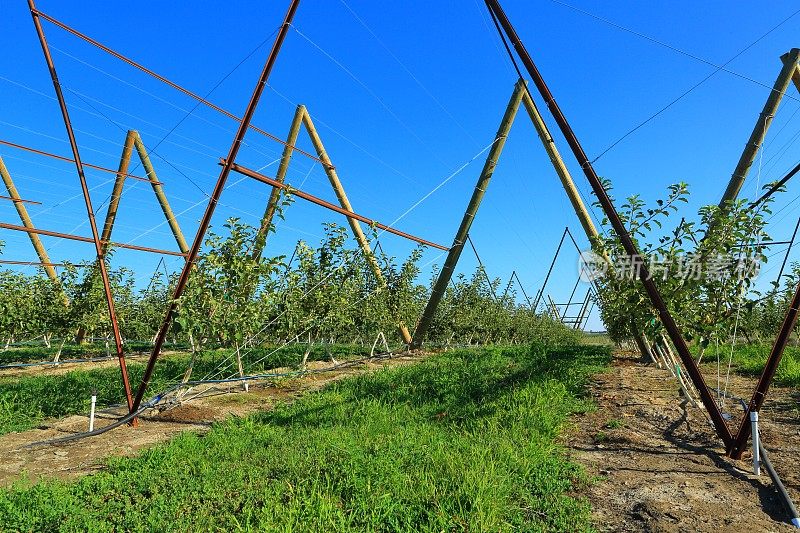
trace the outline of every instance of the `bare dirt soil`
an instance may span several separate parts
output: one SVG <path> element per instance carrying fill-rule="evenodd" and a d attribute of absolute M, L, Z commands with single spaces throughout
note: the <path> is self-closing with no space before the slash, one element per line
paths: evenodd
<path fill-rule="evenodd" d="M 644 531 L 667 532 L 690 531 L 743 532 L 797 531 L 788 524 L 788 516 L 765 470 L 759 478 L 753 475 L 750 454 L 738 462 L 725 457 L 723 448 L 703 410 L 688 406 L 678 392 L 678 384 L 667 370 L 641 364 L 639 354 L 617 354 L 610 370 L 594 377 L 589 391 L 599 407 L 596 411 L 574 417 L 564 440 L 569 452 L 597 480 L 588 487 L 595 527 L 601 531 L 640 532 Z M 762 440 L 771 460 L 795 502 L 800 500 L 800 393 L 792 389 L 773 387 L 760 414 Z M 728 390 L 748 400 L 756 379 L 731 374 Z M 735 432 L 743 410 L 737 402 L 729 400 L 722 411 L 732 414 L 731 429 Z M 716 367 L 703 369 L 709 386 L 716 386 Z"/>
<path fill-rule="evenodd" d="M 107 458 L 114 456 L 133 456 L 140 450 L 168 440 L 184 431 L 205 432 L 216 422 L 235 416 L 244 416 L 253 412 L 267 410 L 279 403 L 289 401 L 303 394 L 317 390 L 333 381 L 359 373 L 416 362 L 424 358 L 426 354 L 414 354 L 339 364 L 337 369 L 329 372 L 321 371 L 332 366 L 330 362 L 314 362 L 306 365 L 310 373 L 298 378 L 285 379 L 275 382 L 250 382 L 249 392 L 243 392 L 240 382 L 192 389 L 184 397 L 190 397 L 202 391 L 201 396 L 172 409 L 160 412 L 150 411 L 140 418 L 136 428 L 124 425 L 97 436 L 57 445 L 29 446 L 33 443 L 61 437 L 87 430 L 88 416 L 72 416 L 46 422 L 37 429 L 0 436 L 0 487 L 7 487 L 24 476 L 31 482 L 43 478 L 69 479 L 101 470 Z M 110 423 L 126 413 L 126 409 L 118 408 L 101 411 L 97 416 L 96 425 L 97 429 Z M 290 369 L 275 369 L 276 374 Z"/>

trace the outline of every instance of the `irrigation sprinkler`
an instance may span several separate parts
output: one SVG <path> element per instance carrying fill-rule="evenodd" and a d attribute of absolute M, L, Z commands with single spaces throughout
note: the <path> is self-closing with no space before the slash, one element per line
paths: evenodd
<path fill-rule="evenodd" d="M 69 140 L 77 173 L 79 179 L 96 252 L 98 266 L 101 276 L 111 324 L 115 341 L 116 352 L 119 363 L 127 405 L 133 411 L 133 401 L 123 349 L 122 339 L 119 327 L 102 244 L 95 219 L 91 198 L 70 117 L 56 70 L 36 8 L 33 0 L 28 0 L 29 9 L 41 46 L 61 112 L 64 124 Z"/>
<path fill-rule="evenodd" d="M 643 262 L 635 244 L 629 235 L 592 164 L 526 49 L 497 0 L 485 0 L 504 43 L 506 35 L 519 56 L 568 143 L 592 188 L 609 221 L 627 253 L 632 259 Z M 699 369 L 693 359 L 690 352 L 655 283 L 650 277 L 647 267 L 643 265 L 639 275 L 645 290 L 658 314 L 691 378 L 699 392 L 717 433 L 727 447 L 732 443 L 733 437 Z M 515 66 L 516 61 L 509 47 L 508 52 Z"/>
<path fill-rule="evenodd" d="M 798 60 L 800 60 L 800 49 L 794 48 L 789 52 L 780 57 L 783 65 L 761 112 L 719 204 L 719 208 L 725 208 L 727 203 L 736 199 L 740 190 L 755 159 L 756 155 L 762 144 L 779 105 L 793 78 L 798 76 Z"/>
<path fill-rule="evenodd" d="M 163 322 L 156 336 L 153 349 L 132 405 L 130 405 L 129 414 L 134 419 L 149 384 L 156 362 L 165 341 L 177 307 L 177 300 L 184 292 L 192 267 L 198 255 L 214 212 L 249 126 L 269 77 L 299 4 L 299 0 L 291 0 L 289 7 L 269 54 L 237 130 L 197 231 L 195 238 L 175 287 L 173 295 Z"/>

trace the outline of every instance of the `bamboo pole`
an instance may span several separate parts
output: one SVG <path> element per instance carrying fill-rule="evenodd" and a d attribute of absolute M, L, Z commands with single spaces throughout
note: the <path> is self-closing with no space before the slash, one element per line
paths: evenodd
<path fill-rule="evenodd" d="M 599 234 L 580 195 L 572 177 L 567 168 L 557 148 L 550 132 L 529 93 L 524 91 L 522 102 L 531 120 L 557 174 L 590 243 L 593 243 Z"/>
<path fill-rule="evenodd" d="M 288 169 L 303 120 L 303 117 L 308 113 L 304 105 L 298 105 L 291 124 L 278 169 L 275 178 L 277 182 L 284 183 Z M 281 194 L 281 190 L 277 188 L 272 188 L 268 203 L 261 221 L 253 251 L 253 257 L 260 257 L 263 250 L 276 209 Z"/>
<path fill-rule="evenodd" d="M 325 149 L 321 139 L 307 111 L 303 110 L 302 115 L 302 121 L 320 160 L 324 166 L 326 174 L 332 186 L 342 209 L 353 213 L 352 207 L 334 167 Z M 358 220 L 350 216 L 347 216 L 348 223 L 374 275 L 379 286 L 382 290 L 388 287 L 376 258 Z M 405 324 L 400 321 L 398 325 L 398 329 L 404 343 L 411 345 L 412 338 Z"/>
<path fill-rule="evenodd" d="M 58 281 L 58 276 L 46 250 L 44 247 L 38 234 L 34 233 L 28 233 L 30 240 L 45 271 L 49 278 L 53 281 Z M 20 196 L 9 172 L 3 160 L 0 156 L 0 175 L 10 196 L 15 200 L 19 200 Z M 17 201 L 13 202 L 21 221 L 26 228 L 31 229 L 35 229 L 32 221 L 23 202 Z"/>
<path fill-rule="evenodd" d="M 521 80 L 516 83 L 497 132 L 494 143 L 491 148 L 477 182 L 447 257 L 434 285 L 428 302 L 414 332 L 414 347 L 419 348 L 422 344 L 441 300 L 450 281 L 467 239 L 473 221 L 477 213 L 486 190 L 490 182 L 514 120 L 518 111 L 524 90 L 524 82 Z"/>
<path fill-rule="evenodd" d="M 800 57 L 800 49 L 794 48 L 789 52 L 781 57 L 783 66 L 767 99 L 724 193 L 719 205 L 720 208 L 724 208 L 726 203 L 736 199 L 759 150 L 762 144 L 779 105 L 792 79 L 798 76 L 798 61 Z M 800 89 L 800 78 L 797 79 L 798 89 Z"/>
<path fill-rule="evenodd" d="M 101 241 L 105 241 L 103 248 L 105 252 L 112 233 L 120 201 L 124 186 L 125 179 L 127 175 L 133 148 L 135 132 L 130 129 L 127 133 L 118 169 L 114 183 L 104 224 L 101 237 Z"/>
<path fill-rule="evenodd" d="M 181 252 L 185 254 L 189 252 L 189 247 L 162 187 L 161 183 L 158 179 L 146 149 L 138 132 L 134 130 L 134 145 L 158 202 L 166 219 Z"/>

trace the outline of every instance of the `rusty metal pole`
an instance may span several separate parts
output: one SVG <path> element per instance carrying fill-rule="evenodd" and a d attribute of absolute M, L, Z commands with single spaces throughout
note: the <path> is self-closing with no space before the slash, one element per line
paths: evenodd
<path fill-rule="evenodd" d="M 761 146 L 779 105 L 792 79 L 797 73 L 800 56 L 800 49 L 795 48 L 782 56 L 783 66 L 773 86 L 740 158 L 719 204 L 719 208 L 724 208 L 727 202 L 735 200 L 743 184 Z"/>
<path fill-rule="evenodd" d="M 424 341 L 439 304 L 451 279 L 467 239 L 473 221 L 481 204 L 484 195 L 493 175 L 494 171 L 519 108 L 524 90 L 524 82 L 520 79 L 515 85 L 514 90 L 501 121 L 495 139 L 486 160 L 447 257 L 434 285 L 428 302 L 415 329 L 413 346 L 418 349 Z"/>
<path fill-rule="evenodd" d="M 292 121 L 276 175 L 275 180 L 281 183 L 285 182 L 286 175 L 294 150 L 302 123 L 303 117 L 307 112 L 305 106 L 298 104 Z M 253 249 L 253 257 L 258 258 L 262 254 L 281 194 L 281 190 L 277 188 L 272 188 L 265 212 L 262 218 Z"/>
<path fill-rule="evenodd" d="M 798 310 L 800 306 L 800 283 L 795 292 L 771 351 L 748 406 L 743 416 L 737 433 L 733 441 L 728 448 L 728 452 L 731 457 L 739 459 L 747 446 L 747 441 L 751 433 L 751 428 L 749 416 L 751 412 L 758 412 L 761 408 L 789 340 L 791 334 L 798 320 Z"/>
<path fill-rule="evenodd" d="M 353 210 L 335 169 L 326 151 L 307 110 L 303 109 L 302 116 L 302 121 L 308 133 L 315 150 L 325 169 L 326 174 L 343 209 L 352 212 Z M 381 290 L 387 290 L 387 285 L 380 267 L 360 224 L 355 218 L 348 216 L 348 223 L 353 233 L 355 238 L 365 257 L 369 266 L 372 271 Z M 398 331 L 405 345 L 411 345 L 412 338 L 407 326 L 399 320 Z"/>
<path fill-rule="evenodd" d="M 59 105 L 72 152 L 85 203 L 102 280 L 119 363 L 127 405 L 132 408 L 132 397 L 119 327 L 102 245 L 97 227 L 90 195 L 84 171 L 66 103 L 40 20 L 33 0 L 27 0 L 33 21 L 45 58 Z"/>
<path fill-rule="evenodd" d="M 181 252 L 185 254 L 189 252 L 189 247 L 177 220 L 173 212 L 152 164 L 146 149 L 138 132 L 132 129 L 134 140 L 134 145 L 143 167 L 150 182 L 155 195 L 165 217 Z"/>
<path fill-rule="evenodd" d="M 134 130 L 129 130 L 126 137 L 116 177 L 114 183 L 104 224 L 101 237 L 101 241 L 109 241 L 112 233 L 118 209 L 124 186 L 125 179 L 127 176 L 134 143 Z M 106 242 L 104 247 L 104 251 L 108 243 Z"/>
<path fill-rule="evenodd" d="M 181 273 L 177 281 L 173 296 L 162 324 L 156 336 L 152 351 L 130 412 L 134 413 L 139 407 L 149 384 L 155 365 L 171 325 L 177 305 L 177 300 L 184 292 L 192 267 L 198 255 L 215 209 L 251 121 L 269 77 L 299 4 L 299 0 L 291 0 L 287 13 L 278 33 L 238 128 L 208 203 Z"/>
<path fill-rule="evenodd" d="M 485 0 L 497 24 L 501 37 L 505 33 L 519 56 L 560 129 L 584 173 L 627 254 L 638 263 L 643 263 L 636 246 L 623 224 L 600 179 L 544 80 L 497 0 Z M 641 282 L 660 318 L 703 401 L 718 435 L 726 446 L 731 444 L 733 437 L 682 336 L 647 268 L 644 264 L 640 272 Z"/>
<path fill-rule="evenodd" d="M 29 233 L 28 235 L 40 261 L 49 278 L 55 282 L 60 281 L 54 268 L 51 264 L 49 256 L 38 235 L 34 233 Z M 0 156 L 0 175 L 10 196 L 15 200 L 19 200 L 20 196 L 9 172 L 4 163 L 3 159 Z M 23 202 L 18 201 L 14 201 L 14 205 L 23 224 L 26 228 L 33 229 L 34 225 Z"/>
<path fill-rule="evenodd" d="M 279 189 L 288 190 L 295 197 L 300 198 L 320 206 L 387 232 L 436 249 L 447 251 L 447 247 L 415 236 L 383 224 L 373 219 L 368 218 L 355 212 L 349 211 L 319 198 L 268 177 L 265 175 L 237 164 L 233 164 L 232 171 L 252 178 L 258 181 Z M 224 164 L 224 160 L 220 160 L 220 165 Z"/>

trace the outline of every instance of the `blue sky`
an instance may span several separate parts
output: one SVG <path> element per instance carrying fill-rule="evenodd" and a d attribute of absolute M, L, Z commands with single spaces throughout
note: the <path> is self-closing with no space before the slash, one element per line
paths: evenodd
<path fill-rule="evenodd" d="M 516 78 L 480 0 L 453 2 L 379 2 L 331 0 L 301 4 L 253 123 L 284 138 L 297 103 L 307 105 L 356 211 L 389 224 L 491 144 Z M 84 160 L 116 169 L 127 128 L 138 129 L 148 147 L 156 146 L 153 162 L 187 237 L 193 234 L 218 172 L 217 159 L 227 153 L 236 123 L 200 106 L 160 143 L 196 102 L 44 21 L 44 26 L 70 109 Z M 503 5 L 592 159 L 627 131 L 714 71 L 714 67 L 625 31 L 552 0 L 504 0 Z M 720 71 L 671 108 L 609 151 L 595 163 L 598 173 L 612 180 L 616 198 L 638 193 L 652 202 L 673 182 L 687 181 L 693 194 L 685 213 L 718 201 L 781 65 L 778 57 L 799 43 L 800 17 L 796 15 L 726 66 L 738 75 Z M 229 74 L 208 99 L 238 115 L 242 113 L 286 7 L 286 2 L 141 2 L 137 4 L 91 1 L 72 4 L 42 0 L 38 8 L 203 96 Z M 581 237 L 578 223 L 528 119 L 520 113 L 471 234 L 491 276 L 506 279 L 515 269 L 531 296 L 539 288 L 565 224 Z M 795 2 L 770 2 L 767 6 L 741 2 L 608 2 L 572 0 L 571 5 L 720 65 L 798 10 Z M 41 51 L 25 2 L 5 2 L 0 63 L 0 138 L 64 155 L 70 152 Z M 29 209 L 37 227 L 90 235 L 74 166 L 0 146 L 0 152 L 24 197 L 44 203 Z M 397 228 L 449 246 L 484 160 L 480 156 L 397 222 Z M 800 159 L 800 95 L 790 87 L 742 194 L 751 197 L 759 185 L 778 178 Z M 176 248 L 147 184 L 127 182 L 113 240 L 172 249 Z M 342 218 L 297 200 L 269 244 L 271 253 L 289 253 L 297 240 L 319 241 L 322 221 L 345 222 Z M 231 215 L 256 224 L 270 190 L 266 186 L 232 175 L 212 223 L 218 226 Z M 332 201 L 336 201 L 320 166 L 297 153 L 286 181 Z M 238 161 L 273 176 L 282 146 L 250 132 Z M 577 253 L 567 248 L 547 289 L 558 302 L 566 299 L 577 277 Z M 797 184 L 779 199 L 769 231 L 778 241 L 788 237 L 795 223 Z M 92 245 L 43 238 L 53 261 L 91 259 Z M 148 279 L 160 258 L 139 252 L 118 250 L 114 262 L 133 269 L 142 281 Z M 5 259 L 36 260 L 27 236 L 0 229 Z M 110 195 L 112 175 L 86 171 L 96 207 Z M 550 117 L 545 117 L 581 191 L 590 190 Z M 388 234 L 380 240 L 388 253 L 404 257 L 413 245 Z M 18 222 L 11 204 L 2 203 L 0 221 Z M 476 260 L 467 250 L 460 263 L 461 271 L 472 271 Z M 443 262 L 438 250 L 428 250 L 422 264 Z M 780 254 L 766 266 L 765 278 L 776 275 Z M 170 269 L 179 268 L 180 258 L 167 258 Z M 312 150 L 303 132 L 299 146 Z"/>

